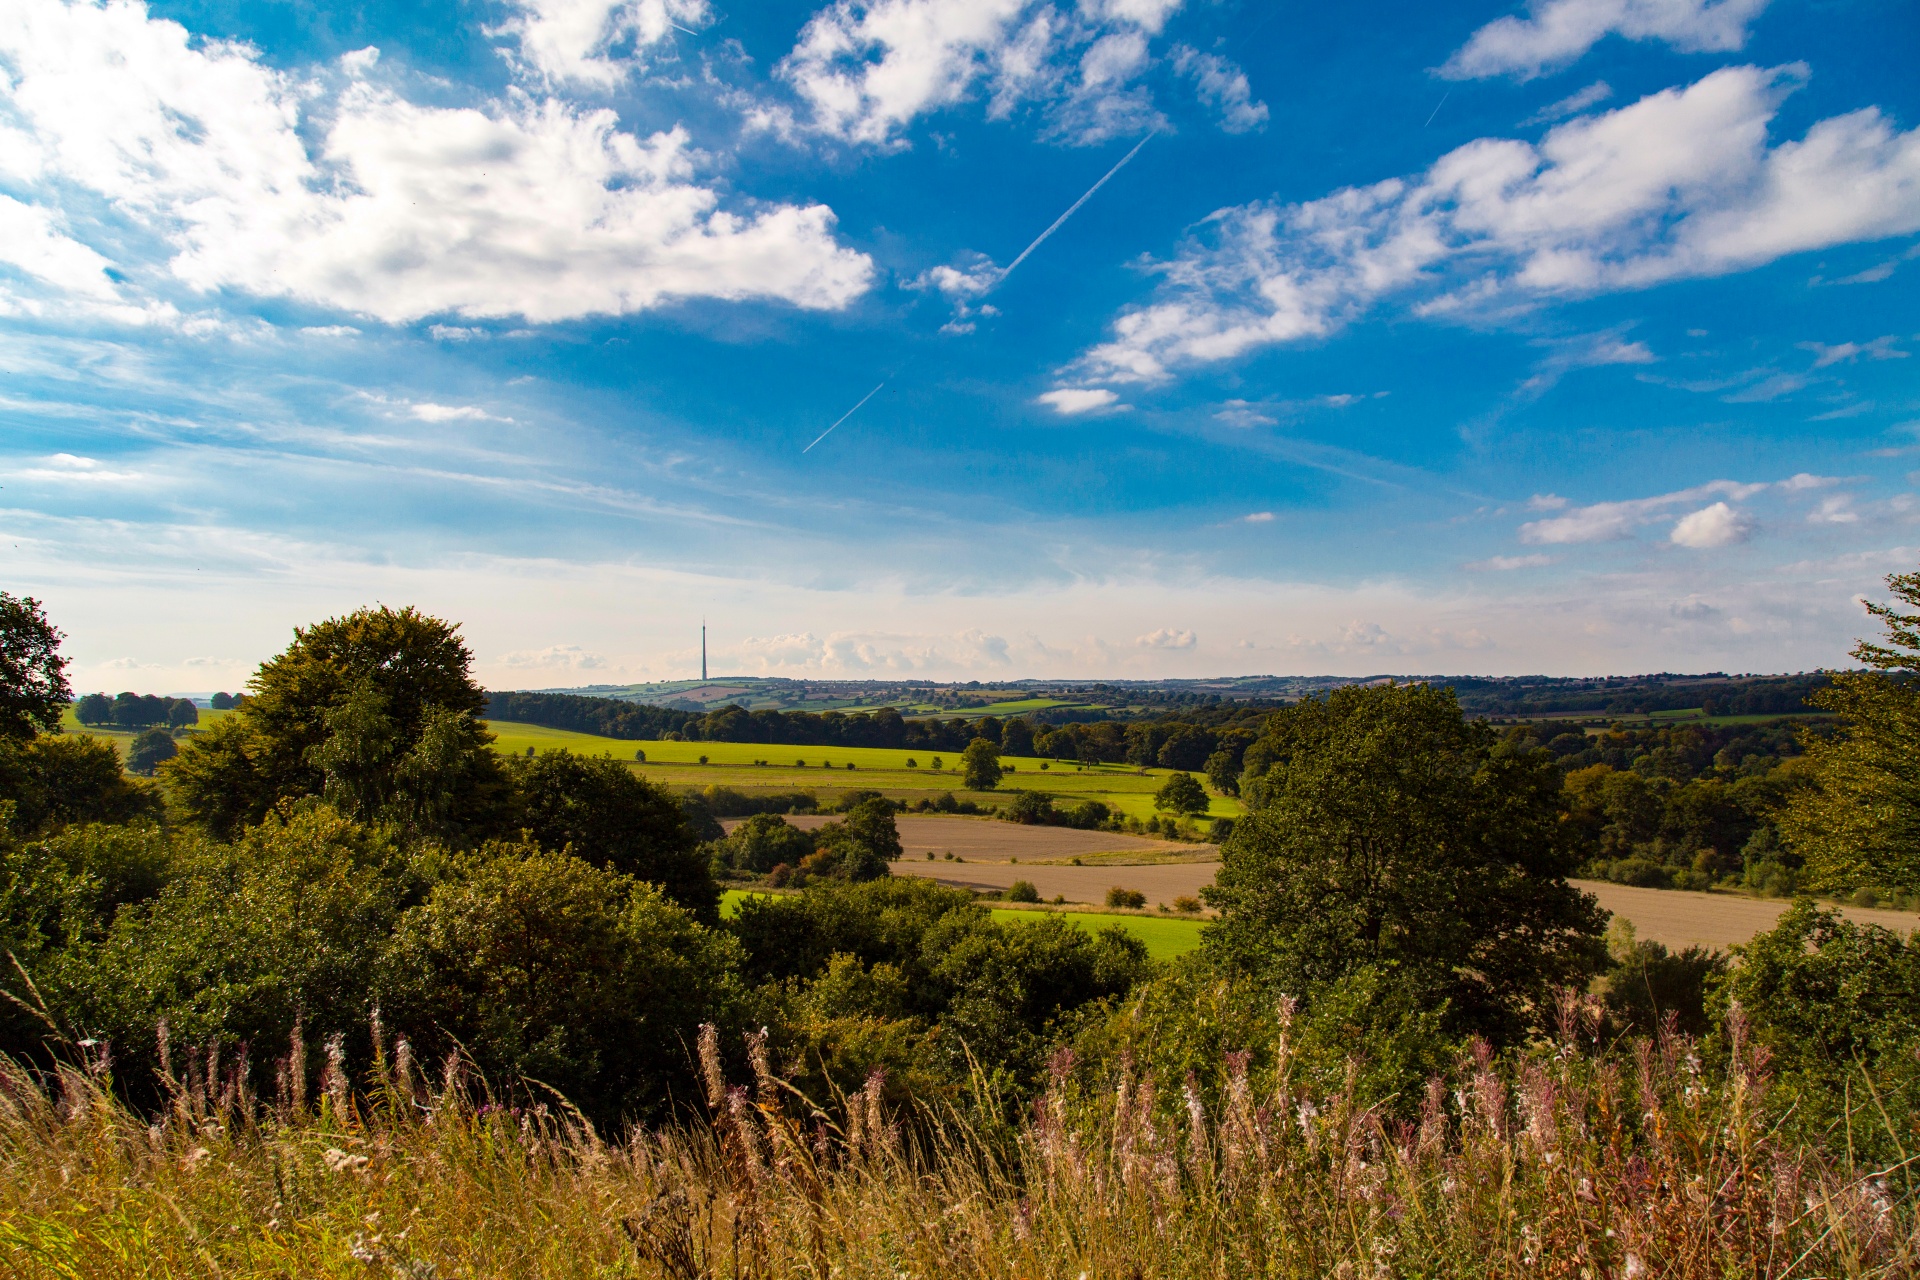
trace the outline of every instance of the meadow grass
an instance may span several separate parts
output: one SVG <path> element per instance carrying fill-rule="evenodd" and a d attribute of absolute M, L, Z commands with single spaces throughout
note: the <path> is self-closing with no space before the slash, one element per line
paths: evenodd
<path fill-rule="evenodd" d="M 1093 932 L 1110 925 L 1117 925 L 1145 943 L 1150 956 L 1157 960 L 1171 959 L 1199 947 L 1201 922 L 1193 919 L 1156 917 L 1152 915 L 1077 911 L 1055 911 L 1045 907 L 1019 908 L 993 907 L 989 912 L 996 922 L 1023 924 L 1032 922 L 1047 914 L 1057 914 L 1078 927 Z M 737 914 L 741 902 L 750 896 L 771 896 L 754 890 L 727 890 L 722 893 L 721 915 L 729 918 Z"/>
<path fill-rule="evenodd" d="M 1129 1063 L 1081 1071 L 1063 1048 L 1041 1095 L 1009 1119 L 992 1107 L 891 1106 L 879 1074 L 849 1096 L 803 1100 L 775 1075 L 764 1031 L 728 1047 L 752 1065 L 747 1084 L 732 1083 L 713 1027 L 699 1033 L 698 1097 L 668 1127 L 602 1134 L 536 1084 L 490 1093 L 457 1059 L 423 1073 L 402 1041 L 357 1072 L 332 1041 L 320 1088 L 309 1102 L 305 1074 L 281 1072 L 272 1099 L 257 1098 L 245 1058 L 190 1055 L 155 1115 L 134 1111 L 114 1096 L 103 1057 L 45 1074 L 0 1062 L 0 1269 L 23 1280 L 318 1277 L 652 1280 L 1153 1278 L 1157 1280 L 1573 1277 L 1614 1280 L 1912 1276 L 1920 1262 L 1913 1198 L 1902 1166 L 1884 1168 L 1782 1138 L 1763 1053 L 1746 1042 L 1737 1010 L 1725 1062 L 1670 1034 L 1614 1052 L 1593 1045 L 1587 1004 L 1566 998 L 1559 1038 L 1505 1061 L 1480 1046 L 1401 1105 L 1368 1105 L 1353 1083 L 1296 1068 L 1284 1004 L 1270 1068 L 1250 1076 L 1248 1052 L 1226 1052 L 1169 1088 Z"/>
<path fill-rule="evenodd" d="M 141 730 L 93 727 L 80 724 L 70 705 L 63 715 L 61 723 L 62 732 L 94 737 L 110 742 L 123 757 L 134 739 Z M 200 708 L 198 721 L 195 728 L 203 730 L 231 712 Z"/>
<path fill-rule="evenodd" d="M 1003 778 L 999 793 L 965 790 L 957 752 L 853 747 L 781 746 L 747 743 L 624 740 L 504 721 L 492 721 L 496 749 L 509 755 L 565 750 L 624 761 L 647 779 L 680 790 L 719 786 L 754 792 L 813 790 L 825 798 L 848 790 L 872 789 L 894 799 L 934 798 L 946 791 L 985 805 L 1004 801 L 1006 793 L 1016 789 L 1048 792 L 1067 804 L 1096 798 L 1123 815 L 1144 819 L 1154 815 L 1153 797 L 1172 771 L 1121 764 L 1084 764 L 1027 757 L 1001 757 L 1013 770 Z M 1236 799 L 1213 796 L 1208 817 L 1238 816 L 1244 809 Z M 930 765 L 937 755 L 945 766 L 937 773 Z M 635 762 L 636 751 L 645 753 L 645 762 Z"/>

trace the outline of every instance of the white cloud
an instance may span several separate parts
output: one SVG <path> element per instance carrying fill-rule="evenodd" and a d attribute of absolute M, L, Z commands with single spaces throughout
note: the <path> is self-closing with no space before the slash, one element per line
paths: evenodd
<path fill-rule="evenodd" d="M 1562 510 L 1568 506 L 1568 500 L 1556 494 L 1536 494 L 1529 498 L 1527 505 L 1531 510 L 1542 511 Z"/>
<path fill-rule="evenodd" d="M 1203 53 L 1186 46 L 1178 46 L 1174 52 L 1174 67 L 1194 81 L 1196 97 L 1219 115 L 1222 130 L 1233 135 L 1262 129 L 1270 119 L 1266 103 L 1253 99 L 1245 71 L 1231 61 L 1215 54 Z"/>
<path fill-rule="evenodd" d="M 1526 19 L 1506 15 L 1480 28 L 1440 71 L 1444 76 L 1461 79 L 1513 74 L 1524 80 L 1573 63 L 1610 33 L 1638 41 L 1657 40 L 1685 52 L 1724 52 L 1743 48 L 1750 23 L 1765 9 L 1768 0 L 1535 0 Z"/>
<path fill-rule="evenodd" d="M 362 331 L 356 327 L 345 325 L 328 325 L 326 326 L 306 326 L 299 331 L 303 334 L 312 337 L 339 338 L 356 336 Z"/>
<path fill-rule="evenodd" d="M 912 121 L 983 95 L 991 118 L 1006 118 L 1025 106 L 1039 109 L 1049 137 L 1088 145 L 1164 123 L 1140 77 L 1154 63 L 1153 42 L 1184 0 L 1085 0 L 1069 8 L 1038 0 L 837 0 L 814 14 L 776 71 L 802 101 L 801 114 L 779 106 L 761 107 L 754 119 L 789 136 L 803 127 L 850 143 L 897 147 Z M 1265 121 L 1266 107 L 1252 100 L 1242 72 L 1224 59 L 1190 52 L 1181 68 L 1228 131 L 1245 131 Z"/>
<path fill-rule="evenodd" d="M 504 653 L 494 660 L 507 667 L 519 670 L 597 670 L 606 668 L 609 664 L 605 658 L 574 644 L 564 644 L 537 650 L 519 650 Z"/>
<path fill-rule="evenodd" d="M 572 82 L 610 89 L 628 76 L 644 50 L 669 38 L 674 28 L 702 23 L 711 16 L 706 0 L 514 0 L 515 15 L 489 34 L 511 35 L 517 42 L 521 62 L 536 75 L 557 85 Z"/>
<path fill-rule="evenodd" d="M 67 293 L 103 301 L 119 301 L 119 295 L 107 273 L 110 263 L 106 258 L 57 229 L 55 216 L 47 210 L 0 195 L 0 260 Z"/>
<path fill-rule="evenodd" d="M 833 241 L 833 213 L 823 206 L 774 205 L 722 210 L 718 192 L 693 180 L 695 157 L 678 128 L 643 138 L 619 130 L 616 115 L 520 93 L 476 109 L 419 106 L 358 78 L 334 92 L 263 65 L 250 48 L 220 41 L 196 42 L 176 23 L 150 19 L 142 5 L 21 0 L 0 27 L 0 53 L 16 73 L 9 106 L 46 152 L 46 187 L 85 189 L 173 247 L 171 274 L 195 289 L 287 296 L 395 322 L 447 314 L 473 318 L 520 316 L 539 322 L 648 309 L 678 298 L 777 298 L 805 308 L 839 308 L 868 288 L 873 264 Z"/>
<path fill-rule="evenodd" d="M 409 411 L 415 419 L 428 422 L 499 420 L 496 416 L 475 406 L 454 406 L 428 402 L 417 402 L 409 405 Z"/>
<path fill-rule="evenodd" d="M 1242 519 L 1244 523 L 1271 523 L 1276 519 L 1272 511 L 1262 511 L 1249 514 Z"/>
<path fill-rule="evenodd" d="M 1826 497 L 1815 511 L 1808 514 L 1807 521 L 1814 524 L 1850 524 L 1859 523 L 1860 515 L 1851 509 L 1852 497 L 1844 494 L 1837 494 Z"/>
<path fill-rule="evenodd" d="M 1899 340 L 1897 335 L 1885 335 L 1865 343 L 1848 342 L 1832 345 L 1815 342 L 1806 342 L 1799 344 L 1801 348 L 1815 353 L 1816 357 L 1813 367 L 1819 369 L 1838 363 L 1853 363 L 1863 356 L 1873 360 L 1905 359 L 1911 354 L 1893 345 Z"/>
<path fill-rule="evenodd" d="M 1532 554 L 1521 556 L 1496 556 L 1480 561 L 1469 563 L 1463 567 L 1471 571 L 1483 571 L 1504 572 L 1546 566 L 1553 563 L 1553 558 L 1544 554 Z"/>
<path fill-rule="evenodd" d="M 1560 124 L 1539 143 L 1487 138 L 1459 147 L 1412 180 L 1393 179 L 1301 204 L 1259 202 L 1218 211 L 1162 271 L 1160 298 L 1116 317 L 1112 340 L 1087 352 L 1080 365 L 1094 377 L 1161 380 L 1175 367 L 1230 359 L 1262 346 L 1320 338 L 1386 298 L 1402 297 L 1417 314 L 1440 316 L 1564 296 L 1581 296 L 1751 268 L 1793 252 L 1920 231 L 1920 129 L 1898 134 L 1875 107 L 1819 121 L 1799 140 L 1768 146 L 1768 129 L 1783 96 L 1803 81 L 1804 69 L 1732 67 L 1616 110 Z"/>
<path fill-rule="evenodd" d="M 1589 108 L 1613 97 L 1613 89 L 1605 80 L 1594 83 L 1541 109 L 1522 123 L 1527 124 L 1548 123 L 1583 113 Z"/>
<path fill-rule="evenodd" d="M 1118 396 L 1113 391 L 1103 388 L 1059 388 L 1036 397 L 1036 402 L 1047 405 L 1062 415 L 1071 416 L 1105 408 L 1116 403 Z"/>
<path fill-rule="evenodd" d="M 1719 548 L 1746 540 L 1753 528 L 1747 517 L 1725 502 L 1721 501 L 1687 515 L 1677 521 L 1670 534 L 1670 541 L 1677 545 L 1697 549 Z"/>
<path fill-rule="evenodd" d="M 1767 485 L 1718 480 L 1703 485 L 1649 498 L 1600 503 L 1573 509 L 1566 514 L 1523 524 L 1519 532 L 1522 542 L 1538 545 L 1561 545 L 1613 540 L 1628 537 L 1637 529 L 1661 517 L 1674 505 L 1721 493 L 1741 501 L 1766 489 Z"/>
<path fill-rule="evenodd" d="M 1144 648 L 1162 650 L 1191 650 L 1197 645 L 1197 636 L 1192 630 L 1161 628 L 1136 638 L 1135 645 Z"/>

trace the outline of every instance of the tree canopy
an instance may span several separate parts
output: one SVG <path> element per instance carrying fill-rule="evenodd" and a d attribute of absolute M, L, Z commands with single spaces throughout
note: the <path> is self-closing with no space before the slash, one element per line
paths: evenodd
<path fill-rule="evenodd" d="M 1003 774 L 999 759 L 999 750 L 995 743 L 983 737 L 972 739 L 962 754 L 963 780 L 967 788 L 977 790 L 991 790 L 997 787 Z"/>
<path fill-rule="evenodd" d="M 57 733 L 72 693 L 64 672 L 69 661 L 59 652 L 63 636 L 50 622 L 37 599 L 0 592 L 0 738 L 16 740 L 31 738 L 37 733 Z"/>
<path fill-rule="evenodd" d="M 1221 916 L 1206 932 L 1206 949 L 1234 969 L 1255 973 L 1280 990 L 1300 995 L 1369 967 L 1431 1002 L 1448 1001 L 1454 1026 L 1510 1039 L 1549 1006 L 1553 987 L 1581 981 L 1599 965 L 1602 914 L 1591 898 L 1566 883 L 1574 861 L 1558 827 L 1559 776 L 1549 753 L 1502 744 L 1484 724 L 1466 722 L 1450 690 L 1390 685 L 1346 688 L 1278 713 L 1269 724 L 1272 761 L 1251 811 L 1225 843 L 1218 881 L 1203 893 Z"/>
<path fill-rule="evenodd" d="M 1815 782 L 1783 813 L 1780 826 L 1788 847 L 1803 859 L 1812 887 L 1825 889 L 1888 888 L 1920 891 L 1920 571 L 1887 577 L 1894 604 L 1866 603 L 1867 611 L 1884 625 L 1886 644 L 1860 640 L 1851 654 L 1869 670 L 1834 674 L 1830 685 L 1811 696 L 1811 702 L 1841 716 L 1841 732 L 1829 738 L 1806 734 L 1804 744 Z"/>

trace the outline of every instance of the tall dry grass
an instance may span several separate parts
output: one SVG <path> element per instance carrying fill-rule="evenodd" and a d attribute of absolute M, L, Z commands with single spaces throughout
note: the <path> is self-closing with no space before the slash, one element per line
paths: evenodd
<path fill-rule="evenodd" d="M 1242 1054 L 1221 1063 L 1218 1088 L 1158 1098 L 1146 1075 L 1123 1070 L 1095 1088 L 1077 1080 L 1068 1054 L 1024 1123 L 1001 1131 L 949 1115 L 889 1113 L 880 1081 L 820 1109 L 773 1076 L 763 1044 L 750 1041 L 751 1083 L 729 1083 L 711 1030 L 700 1045 L 710 1122 L 608 1140 L 558 1101 L 500 1106 L 451 1061 L 429 1081 L 401 1042 L 353 1089 L 336 1038 L 307 1097 L 303 1042 L 277 1067 L 271 1100 L 255 1097 L 246 1061 L 162 1052 L 168 1105 L 149 1118 L 115 1100 L 99 1046 L 82 1064 L 39 1075 L 9 1064 L 0 1073 L 0 1262 L 21 1277 L 784 1277 L 955 1280 L 961 1277 L 1697 1277 L 1908 1276 L 1920 1261 L 1906 1164 L 1870 1169 L 1781 1139 L 1763 1053 L 1747 1043 L 1736 1013 L 1728 1066 L 1709 1070 L 1692 1044 L 1671 1034 L 1616 1056 L 1582 1043 L 1583 1010 L 1569 1002 L 1558 1043 L 1503 1069 L 1483 1048 L 1398 1119 L 1358 1102 L 1352 1086 L 1320 1091 L 1301 1082 L 1283 1035 L 1272 1080 L 1255 1086 Z"/>

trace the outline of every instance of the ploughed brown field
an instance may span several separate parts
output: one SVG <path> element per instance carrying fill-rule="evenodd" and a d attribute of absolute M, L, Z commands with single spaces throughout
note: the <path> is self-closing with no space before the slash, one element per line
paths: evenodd
<path fill-rule="evenodd" d="M 971 861 L 976 858 L 994 862 L 1064 859 L 1112 854 L 1159 857 L 1178 856 L 1211 862 L 1218 857 L 1214 846 L 1176 842 L 1126 834 L 1017 824 L 986 818 L 959 816 L 900 815 L 895 819 L 907 860 L 923 861 L 929 851 L 942 861 L 946 852 Z M 785 820 L 800 829 L 814 830 L 834 819 L 826 815 L 790 815 Z M 727 818 L 721 824 L 729 833 L 745 820 Z"/>
<path fill-rule="evenodd" d="M 1218 865 L 1213 847 L 1155 840 L 1127 835 L 1019 825 L 979 818 L 911 815 L 896 819 L 907 855 L 894 865 L 895 874 L 910 874 L 977 889 L 1003 889 L 1020 878 L 1032 882 L 1043 900 L 1059 896 L 1074 904 L 1102 904 L 1111 886 L 1144 892 L 1150 908 L 1197 892 L 1213 880 Z M 1593 894 L 1601 907 L 1632 921 L 1639 937 L 1675 948 L 1696 944 L 1722 949 L 1772 927 L 1787 906 L 1786 901 L 1748 898 L 1740 895 L 1637 888 L 1602 882 L 1576 881 L 1579 887 Z M 1920 927 L 1920 913 L 1850 907 L 1842 908 L 1852 920 L 1881 925 L 1905 936 Z M 811 829 L 829 819 L 815 816 L 796 816 L 788 820 Z M 1076 867 L 1063 861 L 1078 855 L 1090 864 Z M 940 856 L 949 850 L 966 862 L 957 864 Z M 1142 857 L 1139 863 L 1124 861 L 1129 854 Z M 1169 861 L 1170 856 L 1208 860 Z"/>

